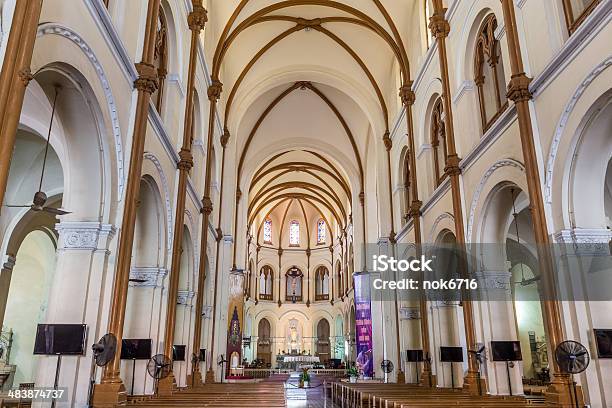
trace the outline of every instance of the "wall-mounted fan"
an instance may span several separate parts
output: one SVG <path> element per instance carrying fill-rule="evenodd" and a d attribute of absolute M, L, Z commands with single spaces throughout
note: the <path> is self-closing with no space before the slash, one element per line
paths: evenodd
<path fill-rule="evenodd" d="M 556 348 L 554 356 L 559 368 L 563 373 L 570 374 L 572 378 L 571 385 L 575 404 L 575 408 L 579 408 L 579 400 L 576 388 L 576 383 L 573 379 L 573 375 L 581 373 L 586 370 L 590 362 L 590 356 L 587 349 L 579 342 L 569 340 L 561 342 Z"/>
<path fill-rule="evenodd" d="M 96 373 L 96 368 L 106 366 L 115 356 L 117 349 L 117 340 L 114 334 L 108 333 L 103 336 L 98 342 L 92 345 L 93 362 L 91 370 L 90 381 L 90 385 L 88 393 L 88 406 L 92 406 L 93 387 L 95 383 Z"/>
<path fill-rule="evenodd" d="M 46 206 L 46 204 L 48 197 L 42 190 L 42 185 L 44 177 L 49 147 L 50 138 L 56 109 L 56 105 L 59 93 L 59 87 L 56 87 L 53 101 L 52 110 L 48 131 L 45 148 L 42 168 L 38 191 L 33 196 L 32 204 L 22 205 L 5 205 L 5 207 L 14 208 L 30 208 L 30 211 L 38 212 L 43 211 L 55 215 L 65 215 L 71 212 L 62 209 Z"/>

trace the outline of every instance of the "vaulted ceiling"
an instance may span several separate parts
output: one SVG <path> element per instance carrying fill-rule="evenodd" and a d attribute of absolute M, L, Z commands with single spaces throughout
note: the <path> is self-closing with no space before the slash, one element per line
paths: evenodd
<path fill-rule="evenodd" d="M 418 38 L 419 2 L 412 0 L 283 0 L 208 0 L 209 20 L 204 36 L 212 77 L 225 84 L 219 106 L 222 120 L 236 143 L 238 186 L 248 197 L 247 221 L 256 231 L 267 214 L 295 200 L 319 211 L 323 217 L 341 228 L 346 226 L 365 186 L 369 171 L 376 166 L 376 153 L 384 150 L 383 137 L 401 106 L 398 94 L 399 87 L 410 78 L 409 55 L 421 55 L 422 43 L 410 44 L 408 38 Z"/>

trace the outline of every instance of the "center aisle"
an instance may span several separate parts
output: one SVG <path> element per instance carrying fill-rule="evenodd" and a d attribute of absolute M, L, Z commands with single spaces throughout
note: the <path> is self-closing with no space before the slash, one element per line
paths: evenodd
<path fill-rule="evenodd" d="M 334 408 L 329 398 L 325 406 L 324 395 L 324 386 L 325 378 L 316 376 L 311 373 L 311 382 L 309 388 L 299 388 L 299 373 L 292 373 L 285 383 L 286 404 L 287 408 Z"/>

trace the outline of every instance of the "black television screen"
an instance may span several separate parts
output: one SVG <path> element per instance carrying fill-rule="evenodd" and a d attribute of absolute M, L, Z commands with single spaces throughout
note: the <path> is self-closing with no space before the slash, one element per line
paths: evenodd
<path fill-rule="evenodd" d="M 84 324 L 38 324 L 33 354 L 38 355 L 84 355 L 87 332 L 87 326 Z"/>
<path fill-rule="evenodd" d="M 184 345 L 174 345 L 173 348 L 173 361 L 185 361 L 185 352 L 186 346 Z"/>
<path fill-rule="evenodd" d="M 333 369 L 339 369 L 342 362 L 342 360 L 333 358 L 334 359 L 329 359 L 328 362 L 329 366 Z"/>
<path fill-rule="evenodd" d="M 200 349 L 200 354 L 199 356 L 200 362 L 205 362 L 206 360 L 206 349 Z"/>
<path fill-rule="evenodd" d="M 522 355 L 520 343 L 519 341 L 491 341 L 491 351 L 492 361 L 522 361 Z"/>
<path fill-rule="evenodd" d="M 121 349 L 121 359 L 130 360 L 147 360 L 151 358 L 152 339 L 123 339 Z"/>
<path fill-rule="evenodd" d="M 409 362 L 422 362 L 423 360 L 423 350 L 406 350 L 406 361 Z"/>
<path fill-rule="evenodd" d="M 463 362 L 463 351 L 462 347 L 449 347 L 442 346 L 440 349 L 440 362 Z"/>
<path fill-rule="evenodd" d="M 598 358 L 608 359 L 612 358 L 612 329 L 594 329 L 594 334 L 597 347 Z"/>

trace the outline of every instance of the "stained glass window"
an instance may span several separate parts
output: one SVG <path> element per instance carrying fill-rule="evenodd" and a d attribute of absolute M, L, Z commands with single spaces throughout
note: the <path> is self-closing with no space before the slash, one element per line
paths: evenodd
<path fill-rule="evenodd" d="M 326 242 L 326 225 L 325 220 L 321 219 L 318 221 L 317 228 L 317 244 L 325 244 Z"/>
<path fill-rule="evenodd" d="M 264 243 L 271 244 L 272 242 L 272 220 L 267 218 L 264 222 L 263 234 L 264 242 Z"/>
<path fill-rule="evenodd" d="M 289 242 L 291 246 L 299 246 L 300 242 L 300 229 L 299 222 L 294 220 L 290 222 L 289 237 L 290 242 Z"/>

